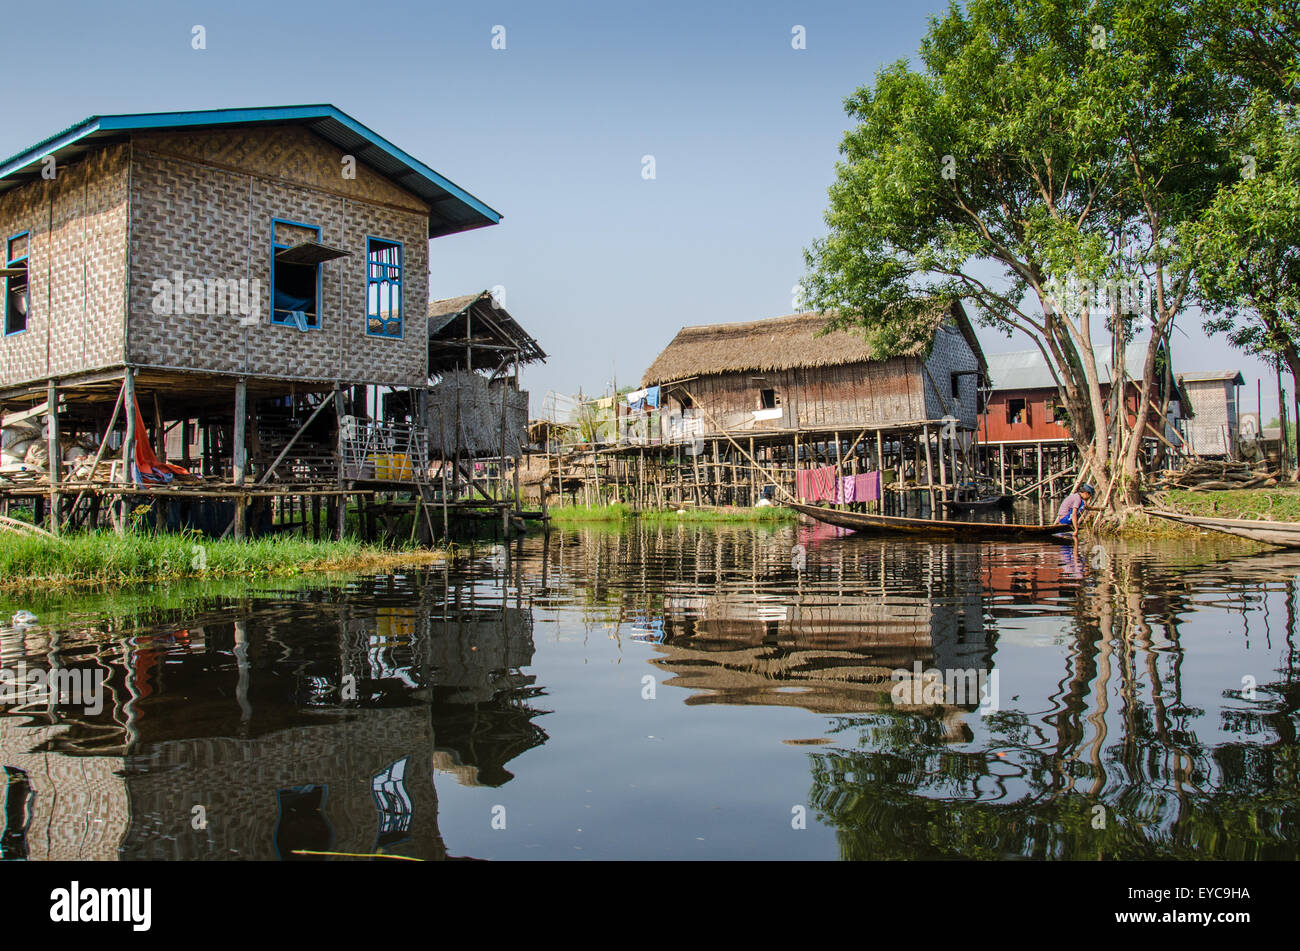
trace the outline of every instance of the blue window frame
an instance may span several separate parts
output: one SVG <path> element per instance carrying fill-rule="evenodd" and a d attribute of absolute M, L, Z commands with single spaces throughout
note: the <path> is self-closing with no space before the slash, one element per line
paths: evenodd
<path fill-rule="evenodd" d="M 368 335 L 392 338 L 403 338 L 402 286 L 403 247 L 400 242 L 374 237 L 367 237 L 367 310 L 366 331 Z"/>
<path fill-rule="evenodd" d="M 27 274 L 30 238 L 30 233 L 25 231 L 9 237 L 5 244 L 5 270 L 21 270 L 21 274 L 7 274 L 4 278 L 3 316 L 5 337 L 26 332 L 30 299 Z"/>
<path fill-rule="evenodd" d="M 313 232 L 318 243 L 321 235 L 320 227 L 298 222 L 280 219 L 272 219 L 271 295 L 272 299 L 270 321 L 274 324 L 298 327 L 305 330 L 321 328 L 321 265 L 288 264 L 276 260 L 276 254 L 293 246 L 281 232 L 281 228 L 295 228 Z"/>

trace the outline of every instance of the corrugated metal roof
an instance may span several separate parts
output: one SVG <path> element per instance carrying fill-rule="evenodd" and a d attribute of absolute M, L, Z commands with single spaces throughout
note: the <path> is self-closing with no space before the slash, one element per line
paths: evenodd
<path fill-rule="evenodd" d="M 502 216 L 483 202 L 333 106 L 325 104 L 179 112 L 92 116 L 0 163 L 0 193 L 40 177 L 42 160 L 51 155 L 63 163 L 76 159 L 93 148 L 129 138 L 130 133 L 168 129 L 191 129 L 260 124 L 301 124 L 430 204 L 429 237 L 434 237 L 496 224 Z"/>
<path fill-rule="evenodd" d="M 997 354 L 988 354 L 987 359 L 990 383 L 993 390 L 1008 390 L 1053 388 L 1057 385 L 1041 353 L 1037 350 Z M 1126 377 L 1136 381 L 1141 380 L 1144 371 L 1147 341 L 1135 341 L 1128 345 L 1125 352 Z M 1099 382 L 1104 384 L 1112 382 L 1111 347 L 1094 347 L 1094 358 L 1098 367 Z"/>
<path fill-rule="evenodd" d="M 1215 370 L 1213 371 L 1195 371 L 1179 374 L 1178 377 L 1181 383 L 1209 382 L 1222 381 L 1230 381 L 1242 386 L 1246 380 L 1239 370 Z"/>

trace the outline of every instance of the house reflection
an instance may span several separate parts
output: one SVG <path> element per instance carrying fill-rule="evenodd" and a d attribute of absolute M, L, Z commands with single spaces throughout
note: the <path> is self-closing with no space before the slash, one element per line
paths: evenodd
<path fill-rule="evenodd" d="M 688 704 L 720 703 L 795 706 L 817 713 L 840 714 L 896 708 L 890 693 L 900 678 L 911 679 L 916 669 L 987 671 L 993 649 L 984 634 L 978 591 L 959 597 L 920 598 L 848 589 L 838 594 L 810 593 L 777 598 L 731 593 L 703 596 L 664 598 L 664 640 L 655 663 L 673 676 L 664 683 L 693 691 Z M 960 733 L 959 715 L 948 724 Z M 958 705 L 972 710 L 976 703 Z"/>
<path fill-rule="evenodd" d="M 393 854 L 432 859 L 448 857 L 437 822 L 436 772 L 450 773 L 460 783 L 494 786 L 510 781 L 509 761 L 546 740 L 534 703 L 541 693 L 532 676 L 520 672 L 534 657 L 531 610 L 508 586 L 486 579 L 454 584 L 437 574 L 350 587 L 343 594 L 308 590 L 185 609 L 183 627 L 165 619 L 108 642 L 98 631 L 52 643 L 39 630 L 5 638 L 3 654 L 39 667 L 52 655 L 65 666 L 97 667 L 105 672 L 102 711 L 45 704 L 0 704 L 0 764 L 5 782 L 0 845 L 6 857 L 45 859 L 291 859 L 314 853 Z"/>

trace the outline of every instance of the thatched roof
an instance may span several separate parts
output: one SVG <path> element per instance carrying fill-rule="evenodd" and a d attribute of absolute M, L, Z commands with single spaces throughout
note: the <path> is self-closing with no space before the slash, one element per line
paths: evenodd
<path fill-rule="evenodd" d="M 642 387 L 701 376 L 732 373 L 780 371 L 797 368 L 840 366 L 879 359 L 865 336 L 859 331 L 838 331 L 822 335 L 828 316 L 811 311 L 751 322 L 694 326 L 682 328 L 641 378 Z M 924 304 L 924 316 L 931 318 L 928 331 L 898 355 L 928 355 L 935 333 L 945 320 L 953 317 L 982 364 L 984 359 L 972 328 L 959 302 L 936 301 Z"/>
<path fill-rule="evenodd" d="M 430 342 L 430 373 L 440 373 L 464 367 L 464 356 L 467 344 L 472 350 L 475 370 L 495 370 L 515 360 L 524 365 L 545 360 L 547 356 L 535 339 L 524 330 L 505 308 L 495 301 L 488 290 L 432 302 L 428 305 L 428 330 Z"/>

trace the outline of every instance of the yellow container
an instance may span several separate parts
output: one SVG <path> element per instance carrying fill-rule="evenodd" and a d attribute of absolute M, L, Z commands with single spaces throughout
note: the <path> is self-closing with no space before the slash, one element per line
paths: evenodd
<path fill-rule="evenodd" d="M 400 453 L 371 454 L 371 460 L 374 466 L 376 480 L 400 480 L 409 481 L 414 479 L 414 471 L 408 454 Z"/>

